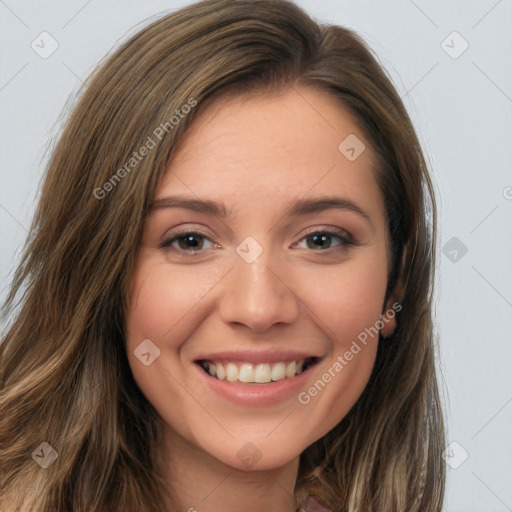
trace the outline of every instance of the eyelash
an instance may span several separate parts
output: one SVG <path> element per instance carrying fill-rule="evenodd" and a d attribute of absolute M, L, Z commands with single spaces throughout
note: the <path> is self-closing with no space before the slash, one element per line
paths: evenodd
<path fill-rule="evenodd" d="M 336 249 L 336 247 L 345 247 L 358 245 L 351 235 L 347 232 L 345 230 L 333 228 L 315 228 L 304 235 L 299 241 L 292 244 L 292 248 L 296 246 L 301 242 L 314 235 L 326 235 L 330 237 L 336 237 L 341 241 L 337 246 L 328 248 L 328 249 L 313 252 L 324 252 L 330 249 Z"/>
<path fill-rule="evenodd" d="M 292 247 L 296 247 L 302 241 L 314 235 L 326 235 L 330 237 L 337 237 L 341 242 L 337 245 L 324 250 L 316 250 L 310 249 L 314 252 L 324 252 L 338 248 L 359 245 L 352 237 L 352 236 L 342 229 L 326 228 L 317 228 L 305 234 L 299 241 L 292 244 Z M 163 249 L 167 249 L 171 248 L 173 243 L 177 241 L 181 238 L 187 235 L 192 235 L 198 237 L 203 237 L 209 240 L 214 244 L 218 245 L 205 233 L 199 230 L 184 230 L 174 234 L 160 243 L 159 248 Z M 175 249 L 175 250 L 184 254 L 187 253 L 196 253 L 203 252 L 203 250 L 188 251 L 181 249 Z"/>

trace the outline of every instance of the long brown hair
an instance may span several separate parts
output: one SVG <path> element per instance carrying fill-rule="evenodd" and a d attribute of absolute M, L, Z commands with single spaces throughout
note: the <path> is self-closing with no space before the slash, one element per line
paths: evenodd
<path fill-rule="evenodd" d="M 384 196 L 393 256 L 388 289 L 402 304 L 394 335 L 379 342 L 375 368 L 361 397 L 340 424 L 301 454 L 295 497 L 298 506 L 307 492 L 318 494 L 338 512 L 441 511 L 444 493 L 445 466 L 442 456 L 445 442 L 442 410 L 436 377 L 432 314 L 432 292 L 436 222 L 433 191 L 423 154 L 408 114 L 385 72 L 356 33 L 338 26 L 320 25 L 288 0 L 207 0 L 165 16 L 150 24 L 112 53 L 86 82 L 49 161 L 36 214 L 3 311 L 9 325 L 2 340 L 1 442 L 4 511 L 99 512 L 154 512 L 163 510 L 160 477 L 152 454 L 157 441 L 156 412 L 138 389 L 130 372 L 124 345 L 124 321 L 130 277 L 141 239 L 145 217 L 156 186 L 192 121 L 207 105 L 225 95 L 278 90 L 305 84 L 332 95 L 355 116 L 378 159 L 377 180 Z M 58 459 L 44 470 L 30 457 L 43 441 L 57 451 Z"/>

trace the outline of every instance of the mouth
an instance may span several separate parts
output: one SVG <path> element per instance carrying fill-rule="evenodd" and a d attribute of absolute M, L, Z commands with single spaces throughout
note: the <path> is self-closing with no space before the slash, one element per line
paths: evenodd
<path fill-rule="evenodd" d="M 321 361 L 319 357 L 309 357 L 304 359 L 284 361 L 279 361 L 255 363 L 235 361 L 227 361 L 199 360 L 195 363 L 208 375 L 217 380 L 240 384 L 251 384 L 266 385 L 294 378 L 304 373 L 307 369 Z"/>

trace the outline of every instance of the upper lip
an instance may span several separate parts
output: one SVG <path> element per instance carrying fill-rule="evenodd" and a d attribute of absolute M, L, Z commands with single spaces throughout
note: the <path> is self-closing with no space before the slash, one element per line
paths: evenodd
<path fill-rule="evenodd" d="M 225 361 L 242 362 L 255 364 L 292 361 L 298 361 L 310 358 L 316 358 L 320 359 L 322 356 L 310 352 L 290 350 L 286 350 L 274 349 L 276 350 L 256 351 L 247 350 L 241 351 L 224 351 L 211 354 L 205 354 L 195 358 L 195 362 L 204 361 Z"/>

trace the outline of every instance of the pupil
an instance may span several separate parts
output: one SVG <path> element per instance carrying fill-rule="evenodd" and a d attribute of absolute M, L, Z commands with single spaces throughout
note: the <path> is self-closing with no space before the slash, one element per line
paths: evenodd
<path fill-rule="evenodd" d="M 315 234 L 310 237 L 313 242 L 313 248 L 323 247 L 331 245 L 330 244 L 330 238 L 332 238 L 328 235 L 323 235 Z"/>
<path fill-rule="evenodd" d="M 194 249 L 200 248 L 201 244 L 198 240 L 198 237 L 194 235 L 187 235 L 180 238 L 180 242 L 184 242 L 179 244 L 185 249 L 194 248 L 196 248 Z"/>

